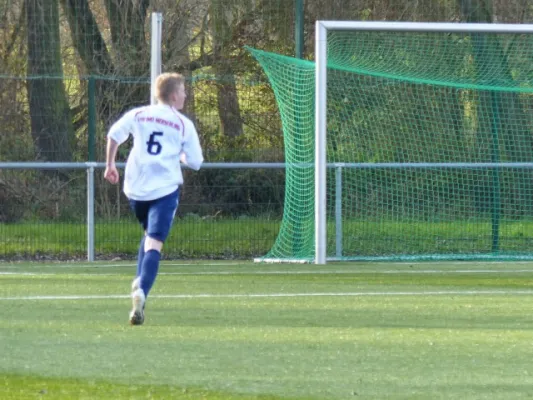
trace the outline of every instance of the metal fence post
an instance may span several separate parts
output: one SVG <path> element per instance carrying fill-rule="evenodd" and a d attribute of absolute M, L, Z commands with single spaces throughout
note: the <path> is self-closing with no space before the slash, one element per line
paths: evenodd
<path fill-rule="evenodd" d="M 95 252 L 94 245 L 95 244 L 94 237 L 94 229 L 95 231 L 94 222 L 94 171 L 97 164 L 93 162 L 86 163 L 87 167 L 87 261 L 92 262 L 94 261 Z"/>
<path fill-rule="evenodd" d="M 336 164 L 335 171 L 335 179 L 336 183 L 335 188 L 335 222 L 336 253 L 336 257 L 340 259 L 342 257 L 343 247 L 343 237 L 342 214 L 342 172 L 343 164 Z"/>
<path fill-rule="evenodd" d="M 95 157 L 96 137 L 96 111 L 95 88 L 95 79 L 92 75 L 88 79 L 88 143 L 88 161 L 95 161 Z"/>
<path fill-rule="evenodd" d="M 304 0 L 296 0 L 295 3 L 295 57 L 301 59 L 303 58 L 304 48 Z"/>

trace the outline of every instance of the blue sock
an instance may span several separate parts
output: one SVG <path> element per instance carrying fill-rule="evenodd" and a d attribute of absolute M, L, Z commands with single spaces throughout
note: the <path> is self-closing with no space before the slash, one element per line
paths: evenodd
<path fill-rule="evenodd" d="M 145 253 L 144 248 L 146 235 L 143 235 L 142 239 L 141 239 L 138 252 L 137 269 L 136 277 L 137 277 L 141 276 L 142 270 L 142 265 Z"/>
<path fill-rule="evenodd" d="M 140 287 L 144 292 L 146 298 L 154 283 L 158 272 L 160 257 L 161 255 L 159 251 L 151 249 L 145 253 L 142 265 L 142 270 L 140 282 Z"/>

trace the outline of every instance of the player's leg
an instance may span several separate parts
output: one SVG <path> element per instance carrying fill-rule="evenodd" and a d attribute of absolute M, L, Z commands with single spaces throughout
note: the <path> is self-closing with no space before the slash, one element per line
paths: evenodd
<path fill-rule="evenodd" d="M 144 247 L 145 253 L 142 265 L 141 271 L 140 287 L 147 297 L 156 279 L 158 272 L 162 247 L 170 231 L 178 204 L 178 198 L 179 190 L 177 190 L 170 194 L 152 202 L 148 215 L 147 234 Z"/>
<path fill-rule="evenodd" d="M 144 243 L 144 255 L 140 269 L 141 273 L 138 280 L 138 284 L 132 294 L 133 309 L 130 315 L 130 323 L 133 325 L 141 325 L 144 321 L 144 309 L 147 297 L 156 279 L 159 267 L 162 247 L 170 231 L 175 213 L 177 209 L 178 199 L 178 191 L 164 197 L 150 202 L 147 219 L 146 228 L 146 235 Z"/>
<path fill-rule="evenodd" d="M 132 292 L 136 290 L 140 287 L 140 277 L 142 270 L 142 263 L 144 258 L 145 252 L 145 246 L 146 232 L 144 232 L 139 245 L 137 261 L 137 268 L 136 275 L 132 283 Z"/>
<path fill-rule="evenodd" d="M 138 251 L 137 264 L 137 268 L 136 277 L 139 277 L 141 274 L 142 263 L 144 256 L 144 246 L 146 234 L 146 230 L 148 218 L 149 202 L 145 201 L 136 201 L 129 199 L 130 206 L 136 217 L 143 229 L 143 235 L 140 241 Z"/>
<path fill-rule="evenodd" d="M 148 218 L 144 248 L 145 252 L 141 268 L 139 287 L 133 294 L 134 309 L 130 315 L 130 323 L 134 325 L 141 325 L 144 321 L 144 308 L 147 297 L 156 279 L 158 273 L 162 247 L 169 233 L 177 207 L 178 199 L 178 190 L 176 192 L 151 202 L 148 214 Z"/>
<path fill-rule="evenodd" d="M 144 257 L 145 253 L 145 246 L 146 232 L 144 232 L 141 240 L 139 245 L 137 261 L 137 268 L 136 277 L 140 277 L 142 270 L 141 270 Z"/>
<path fill-rule="evenodd" d="M 130 205 L 136 217 L 140 223 L 143 229 L 143 234 L 139 246 L 137 264 L 137 270 L 136 275 L 132 283 L 132 292 L 131 292 L 133 307 L 130 313 L 130 323 L 133 325 L 141 325 L 144 321 L 144 311 L 145 295 L 140 289 L 140 276 L 142 272 L 142 264 L 144 257 L 144 252 L 147 222 L 148 220 L 149 202 L 130 200 Z"/>

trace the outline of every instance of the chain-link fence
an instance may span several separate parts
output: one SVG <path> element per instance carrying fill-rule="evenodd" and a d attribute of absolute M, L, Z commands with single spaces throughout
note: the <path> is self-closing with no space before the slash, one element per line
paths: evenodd
<path fill-rule="evenodd" d="M 0 162 L 71 162 L 104 161 L 106 130 L 125 110 L 149 102 L 150 58 L 150 13 L 159 11 L 163 16 L 162 70 L 181 72 L 187 77 L 188 98 L 185 111 L 197 125 L 207 162 L 284 162 L 283 134 L 275 98 L 262 70 L 246 50 L 245 46 L 311 59 L 314 51 L 314 24 L 317 19 L 476 22 L 506 22 L 521 23 L 533 21 L 533 8 L 524 0 L 465 1 L 461 0 L 185 0 L 119 1 L 81 0 L 74 2 L 50 0 L 0 0 L 0 108 Z M 80 255 L 85 233 L 86 174 L 84 170 L 2 170 L 0 176 L 0 256 L 36 256 L 41 253 L 60 255 L 65 248 L 75 246 L 69 254 Z M 278 224 L 283 212 L 285 170 L 211 169 L 188 175 L 178 218 L 189 218 L 191 230 L 186 237 L 213 236 L 213 231 L 201 231 L 201 226 L 212 222 L 232 224 L 243 239 L 232 239 L 228 233 L 221 234 L 216 249 L 206 245 L 204 250 L 192 249 L 183 253 L 190 256 L 231 255 L 243 257 L 264 253 L 276 236 L 260 223 L 242 222 L 248 219 Z M 110 257 L 123 251 L 113 244 L 121 234 L 114 221 L 128 221 L 127 205 L 119 189 L 106 184 L 97 171 L 95 182 L 95 214 L 97 223 L 114 233 L 96 243 L 96 253 Z M 39 246 L 38 237 L 64 236 L 64 245 Z M 253 242 L 256 236 L 261 246 L 235 251 L 235 241 Z M 119 161 L 125 161 L 128 145 L 120 147 Z"/>

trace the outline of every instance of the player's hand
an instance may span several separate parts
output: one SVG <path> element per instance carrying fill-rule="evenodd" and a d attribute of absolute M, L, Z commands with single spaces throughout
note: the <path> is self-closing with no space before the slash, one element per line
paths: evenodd
<path fill-rule="evenodd" d="M 112 166 L 106 166 L 106 168 L 104 174 L 104 178 L 111 183 L 114 184 L 118 183 L 119 179 L 119 174 L 117 169 L 115 165 L 110 165 Z"/>

